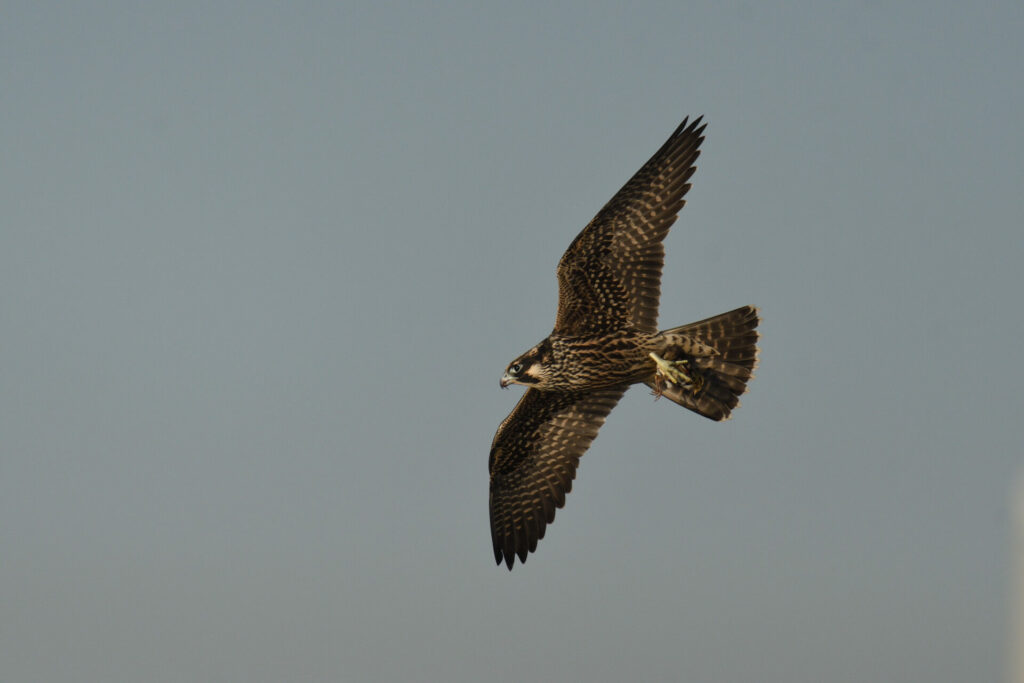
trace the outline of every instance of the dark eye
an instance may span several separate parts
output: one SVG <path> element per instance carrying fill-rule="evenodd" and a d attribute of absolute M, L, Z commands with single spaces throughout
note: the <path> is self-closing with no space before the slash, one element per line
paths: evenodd
<path fill-rule="evenodd" d="M 515 375 L 519 374 L 523 368 L 522 363 L 517 362 L 512 365 L 509 369 L 510 374 Z"/>

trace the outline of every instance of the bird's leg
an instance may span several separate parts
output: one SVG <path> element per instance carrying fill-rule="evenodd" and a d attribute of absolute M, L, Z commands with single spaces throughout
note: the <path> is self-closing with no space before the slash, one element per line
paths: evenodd
<path fill-rule="evenodd" d="M 676 361 L 665 360 L 651 351 L 648 355 L 656 362 L 655 386 L 660 388 L 662 381 L 667 380 L 671 383 L 687 388 L 692 388 L 695 395 L 703 388 L 704 381 L 701 376 L 691 372 L 687 372 L 688 360 L 684 359 Z"/>

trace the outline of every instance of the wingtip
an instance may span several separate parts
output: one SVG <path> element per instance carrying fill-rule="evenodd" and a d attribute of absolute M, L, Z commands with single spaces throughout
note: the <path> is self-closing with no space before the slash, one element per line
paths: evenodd
<path fill-rule="evenodd" d="M 511 555 L 506 557 L 500 550 L 495 550 L 496 565 L 500 567 L 503 563 L 506 564 L 508 570 L 511 571 L 514 563 L 515 556 Z"/>
<path fill-rule="evenodd" d="M 516 551 L 505 553 L 501 547 L 494 547 L 494 554 L 497 567 L 505 564 L 508 570 L 511 571 L 514 567 L 517 556 L 518 556 L 521 564 L 525 564 L 528 555 L 525 551 L 521 553 Z"/>
<path fill-rule="evenodd" d="M 501 566 L 503 563 L 507 565 L 508 570 L 511 571 L 515 560 L 515 552 L 510 552 L 506 553 L 502 547 L 496 544 L 493 549 L 496 563 L 497 566 Z"/>
<path fill-rule="evenodd" d="M 696 132 L 697 134 L 701 134 L 708 124 L 704 122 L 704 115 L 702 114 L 691 120 L 689 116 L 685 117 L 682 122 L 677 128 L 675 132 L 676 135 L 686 132 Z"/>

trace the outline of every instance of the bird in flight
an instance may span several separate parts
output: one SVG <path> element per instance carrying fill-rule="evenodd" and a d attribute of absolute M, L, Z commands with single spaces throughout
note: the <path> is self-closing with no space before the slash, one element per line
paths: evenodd
<path fill-rule="evenodd" d="M 554 329 L 548 337 L 509 364 L 499 383 L 503 389 L 514 383 L 528 387 L 518 404 L 499 426 L 489 454 L 491 531 L 495 560 L 511 569 L 516 558 L 525 563 L 570 491 L 580 456 L 588 449 L 611 410 L 631 385 L 644 382 L 655 394 L 715 421 L 727 419 L 743 394 L 757 364 L 758 310 L 750 305 L 694 323 L 659 331 L 657 322 L 665 238 L 685 201 L 706 125 L 700 117 L 690 123 L 685 119 L 666 142 L 596 215 L 567 248 L 557 267 L 559 298 Z"/>

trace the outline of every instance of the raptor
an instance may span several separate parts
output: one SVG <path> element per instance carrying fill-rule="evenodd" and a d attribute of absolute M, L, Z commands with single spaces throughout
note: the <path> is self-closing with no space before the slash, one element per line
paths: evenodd
<path fill-rule="evenodd" d="M 631 385 L 643 382 L 656 394 L 712 420 L 723 421 L 736 409 L 758 362 L 758 310 L 750 305 L 702 321 L 659 331 L 657 323 L 665 237 L 685 202 L 706 126 L 700 117 L 691 123 L 685 120 L 639 171 L 622 187 L 570 244 L 556 268 L 560 296 L 552 334 L 508 365 L 500 381 L 502 389 L 517 383 L 528 388 L 514 409 L 499 426 L 490 450 L 490 523 L 495 560 L 512 568 L 516 557 L 525 562 L 570 492 L 580 458 L 595 438 L 606 417 Z"/>

